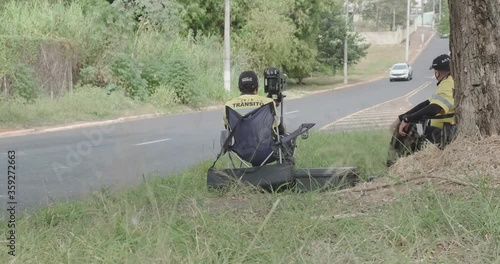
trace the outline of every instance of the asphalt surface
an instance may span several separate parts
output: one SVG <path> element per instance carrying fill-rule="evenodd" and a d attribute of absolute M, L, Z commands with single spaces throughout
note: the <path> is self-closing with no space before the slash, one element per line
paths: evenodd
<path fill-rule="evenodd" d="M 5 175 L 0 182 L 0 206 L 5 213 L 7 205 L 7 151 L 12 149 L 16 151 L 16 177 L 15 181 L 17 210 L 41 206 L 53 200 L 78 199 L 105 186 L 122 187 L 140 182 L 143 176 L 154 174 L 165 175 L 185 169 L 203 159 L 214 159 L 220 148 L 219 138 L 222 127 L 221 108 L 211 111 L 197 112 L 121 123 L 99 127 L 80 129 L 16 137 L 0 138 L 0 174 Z M 430 85 L 410 98 L 411 103 L 415 104 L 428 98 L 435 88 L 435 81 L 429 67 L 433 58 L 448 51 L 448 40 L 435 37 L 412 66 L 414 71 L 413 81 L 389 82 L 389 78 L 344 89 L 320 93 L 297 99 L 284 101 L 284 120 L 288 130 L 292 130 L 302 123 L 309 122 L 316 122 L 315 131 L 341 118 L 364 109 L 407 94 L 423 84 L 430 81 Z M 196 175 L 203 178 L 207 175 Z M 395 117 L 401 113 L 393 113 Z"/>

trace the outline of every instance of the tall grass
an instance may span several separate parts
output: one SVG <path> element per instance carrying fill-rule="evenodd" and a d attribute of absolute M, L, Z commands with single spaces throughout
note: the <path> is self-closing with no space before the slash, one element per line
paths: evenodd
<path fill-rule="evenodd" d="M 183 105 L 198 107 L 222 103 L 231 97 L 237 96 L 237 75 L 246 68 L 246 56 L 237 50 L 232 51 L 232 89 L 228 94 L 223 88 L 223 59 L 224 51 L 221 39 L 214 36 L 192 36 L 182 37 L 174 31 L 167 32 L 145 27 L 145 23 L 136 23 L 132 14 L 102 0 L 70 1 L 44 0 L 33 1 L 8 1 L 0 11 L 0 38 L 5 38 L 0 43 L 9 43 L 9 38 L 22 39 L 35 39 L 43 44 L 43 40 L 62 41 L 71 45 L 79 60 L 80 70 L 76 85 L 82 89 L 94 86 L 99 87 L 109 93 L 117 93 L 134 99 L 133 105 L 145 111 L 161 111 L 165 109 L 183 109 Z M 47 107 L 62 110 L 57 104 L 67 99 L 59 99 L 52 101 L 46 98 L 47 92 L 41 91 L 36 98 L 24 98 L 34 102 L 25 108 L 11 108 L 20 119 L 0 120 L 0 125 L 34 126 L 33 119 L 27 116 L 44 116 Z M 50 115 L 48 122 L 56 121 L 58 117 L 64 117 L 61 122 L 71 119 L 75 121 L 83 121 L 91 118 L 85 112 L 65 111 L 65 113 Z M 109 118 L 117 115 L 117 111 L 135 111 L 128 108 L 131 104 L 124 104 L 116 110 L 102 112 L 92 117 Z M 12 70 L 19 62 L 17 57 L 5 56 L 4 66 L 10 65 Z M 84 97 L 79 104 L 92 105 L 93 97 Z M 8 100 L 4 97 L 2 101 L 3 106 L 14 103 L 18 99 Z M 0 54 L 7 54 L 11 52 L 7 46 L 0 48 Z M 9 71 L 0 69 L 0 76 L 9 75 Z M 36 49 L 25 52 L 39 53 Z M 14 88 L 17 96 L 23 96 Z M 29 80 L 32 75 L 23 77 Z M 28 65 L 34 69 L 37 65 Z M 106 100 L 106 96 L 97 101 Z M 20 113 L 26 110 L 30 113 Z"/>
<path fill-rule="evenodd" d="M 324 134 L 312 133 L 308 139 L 298 141 L 297 160 L 297 167 L 303 167 L 313 166 L 322 167 L 357 167 L 360 171 L 363 177 L 382 175 L 386 169 L 386 160 L 389 142 L 391 138 L 391 134 L 383 130 L 377 130 L 368 132 L 364 131 L 344 132 L 339 132 L 332 134 Z"/>
<path fill-rule="evenodd" d="M 388 190 L 378 198 L 376 192 L 346 196 L 325 192 L 267 194 L 243 187 L 221 192 L 206 190 L 205 175 L 211 162 L 203 162 L 186 171 L 163 178 L 149 178 L 142 186 L 116 193 L 98 192 L 82 202 L 59 202 L 29 216 L 18 218 L 17 231 L 17 255 L 15 262 L 24 263 L 294 263 L 490 263 L 499 261 L 498 241 L 500 232 L 500 197 L 497 192 L 484 189 L 471 189 L 445 194 L 435 189 L 432 185 L 406 186 L 407 193 Z M 319 141 L 324 149 L 356 149 L 348 145 L 358 141 L 360 146 L 371 144 L 379 148 L 387 146 L 375 135 L 361 133 L 356 135 L 311 135 L 311 141 L 302 141 L 298 159 L 304 167 L 317 167 L 329 164 L 328 160 L 342 160 L 350 157 L 355 164 L 370 160 L 376 165 L 384 159 L 368 152 L 363 156 L 355 151 L 331 156 L 325 154 L 322 159 L 304 159 L 317 154 Z M 1 263 L 9 263 L 13 258 L 7 255 L 5 247 L 0 256 Z M 0 231 L 6 233 L 6 222 L 1 222 Z"/>
<path fill-rule="evenodd" d="M 238 95 L 237 82 L 237 77 L 241 71 L 246 70 L 246 57 L 237 52 L 234 52 L 231 59 L 232 63 L 231 74 L 232 78 L 232 88 L 229 94 L 225 92 L 223 84 L 223 63 L 224 47 L 221 40 L 217 37 L 213 36 L 190 36 L 187 38 L 180 38 L 168 39 L 157 32 L 141 32 L 135 44 L 134 53 L 139 61 L 145 64 L 157 62 L 169 61 L 170 58 L 181 56 L 186 62 L 190 66 L 190 70 L 195 74 L 195 78 L 192 84 L 198 92 L 198 97 L 196 98 L 201 105 L 207 105 L 220 103 L 230 98 Z M 164 65 L 164 69 L 169 65 Z"/>
<path fill-rule="evenodd" d="M 88 7 L 77 2 L 72 2 L 66 5 L 62 2 L 56 3 L 52 3 L 46 0 L 34 0 L 32 1 L 9 1 L 5 4 L 5 8 L 0 15 L 2 19 L 2 23 L 0 23 L 0 35 L 13 36 L 20 36 L 28 38 L 47 38 L 53 40 L 63 40 L 72 44 L 79 49 L 79 54 L 84 57 L 95 58 L 100 55 L 102 50 L 105 45 L 106 29 L 103 22 L 103 16 L 112 11 L 105 5 L 97 5 L 92 12 L 85 12 Z"/>
<path fill-rule="evenodd" d="M 0 26 L 0 33 L 7 35 L 21 35 L 26 36 L 63 38 L 83 40 L 87 38 L 81 36 L 92 34 L 92 28 L 96 23 L 97 13 L 89 14 L 84 14 L 83 6 L 81 4 L 74 2 L 68 5 L 61 3 L 50 3 L 49 1 L 37 0 L 31 1 L 6 1 L 2 15 L 2 23 Z"/>

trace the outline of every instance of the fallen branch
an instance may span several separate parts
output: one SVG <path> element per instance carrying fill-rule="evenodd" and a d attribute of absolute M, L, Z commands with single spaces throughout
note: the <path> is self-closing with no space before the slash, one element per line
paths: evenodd
<path fill-rule="evenodd" d="M 314 220 L 334 220 L 347 219 L 354 218 L 362 216 L 366 216 L 368 214 L 362 213 L 352 213 L 350 214 L 340 214 L 329 216 L 319 215 L 321 216 L 312 216 L 311 219 Z"/>
<path fill-rule="evenodd" d="M 334 193 L 337 194 L 351 192 L 366 192 L 390 187 L 399 185 L 413 181 L 419 180 L 422 179 L 438 179 L 448 181 L 459 185 L 477 188 L 479 187 L 475 184 L 469 183 L 454 179 L 445 177 L 435 176 L 414 176 L 416 177 L 412 177 L 404 179 L 398 182 L 392 183 L 383 184 L 375 186 L 359 189 L 353 189 L 355 188 L 341 190 Z"/>
<path fill-rule="evenodd" d="M 336 219 L 347 219 L 354 218 L 362 216 L 366 216 L 368 214 L 362 213 L 353 213 L 351 214 L 344 214 L 334 215 L 333 218 Z"/>

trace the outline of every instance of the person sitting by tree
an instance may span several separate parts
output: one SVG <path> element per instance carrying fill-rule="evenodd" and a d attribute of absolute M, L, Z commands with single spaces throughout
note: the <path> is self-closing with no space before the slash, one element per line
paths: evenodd
<path fill-rule="evenodd" d="M 398 116 L 391 126 L 391 131 L 393 135 L 389 152 L 389 157 L 387 161 L 387 166 L 391 166 L 399 156 L 404 156 L 411 152 L 417 151 L 418 147 L 415 141 L 418 140 L 418 135 L 415 135 L 415 123 L 419 122 L 427 118 L 431 118 L 429 124 L 424 131 L 424 135 L 427 140 L 441 148 L 441 149 L 451 142 L 456 131 L 454 113 L 455 113 L 454 92 L 454 81 L 450 73 L 450 58 L 448 54 L 443 54 L 434 59 L 430 68 L 434 70 L 434 75 L 437 81 L 437 89 L 429 99 L 422 102 L 405 113 Z"/>

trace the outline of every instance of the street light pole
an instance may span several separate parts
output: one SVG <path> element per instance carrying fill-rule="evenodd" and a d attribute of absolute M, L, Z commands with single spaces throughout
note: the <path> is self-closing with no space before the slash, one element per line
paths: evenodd
<path fill-rule="evenodd" d="M 406 38 L 406 62 L 408 62 L 409 58 L 409 43 L 410 33 L 409 35 L 410 27 L 410 0 L 408 0 L 407 3 L 407 21 Z"/>
<path fill-rule="evenodd" d="M 433 0 L 433 5 L 432 16 L 433 14 L 432 28 L 435 28 L 436 14 L 436 0 Z"/>
<path fill-rule="evenodd" d="M 395 20 L 395 9 L 393 9 L 393 28 L 392 26 L 393 31 L 396 31 Z"/>
<path fill-rule="evenodd" d="M 345 7 L 345 19 L 346 31 L 344 45 L 344 84 L 347 84 L 348 82 L 348 70 L 347 66 L 348 54 L 348 13 L 348 4 L 349 0 L 346 0 Z"/>
<path fill-rule="evenodd" d="M 224 87 L 226 91 L 230 91 L 231 82 L 230 71 L 230 17 L 230 0 L 225 0 L 225 16 L 224 37 Z"/>
<path fill-rule="evenodd" d="M 423 0 L 421 0 L 421 9 L 422 23 L 422 28 L 424 25 L 424 5 Z"/>
<path fill-rule="evenodd" d="M 439 3 L 439 20 L 441 23 L 442 12 L 441 14 L 442 10 L 442 3 L 441 5 L 442 1 L 443 0 L 440 0 Z"/>

